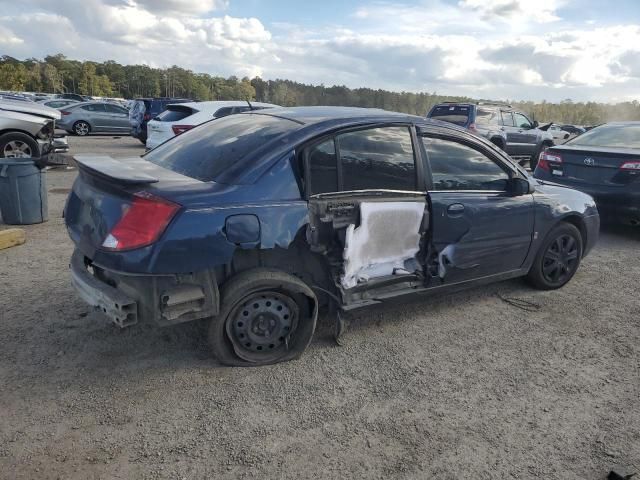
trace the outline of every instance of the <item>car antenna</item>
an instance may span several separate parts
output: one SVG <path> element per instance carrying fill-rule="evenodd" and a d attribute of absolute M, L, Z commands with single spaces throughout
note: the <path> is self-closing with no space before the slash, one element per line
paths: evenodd
<path fill-rule="evenodd" d="M 248 104 L 250 108 L 250 110 L 253 110 L 254 108 L 250 102 L 251 101 L 247 100 L 246 101 Z"/>

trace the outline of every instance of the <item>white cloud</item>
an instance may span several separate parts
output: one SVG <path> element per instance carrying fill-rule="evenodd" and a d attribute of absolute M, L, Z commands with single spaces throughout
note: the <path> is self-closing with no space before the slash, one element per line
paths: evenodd
<path fill-rule="evenodd" d="M 543 23 L 556 21 L 560 19 L 556 14 L 557 9 L 565 2 L 558 0 L 460 0 L 459 5 L 464 8 L 479 12 L 484 19 L 491 20 L 498 19 L 511 21 L 516 20 L 521 20 L 538 22 Z"/>
<path fill-rule="evenodd" d="M 184 2 L 180 0 L 94 0 L 49 2 L 44 0 L 25 0 L 34 12 L 0 16 L 0 45 L 4 53 L 23 58 L 61 52 L 71 58 L 99 60 L 113 59 L 119 62 L 163 67 L 177 65 L 197 71 L 223 75 L 252 76 L 258 74 L 268 78 L 285 78 L 316 84 L 341 84 L 398 90 L 423 91 L 491 98 L 542 99 L 556 100 L 568 97 L 605 99 L 640 96 L 640 27 L 636 25 L 599 27 L 578 23 L 570 25 L 558 19 L 560 0 L 517 1 L 497 0 L 463 0 L 454 5 L 440 0 L 423 0 L 412 6 L 383 2 L 356 9 L 346 24 L 326 25 L 310 30 L 288 23 L 274 23 L 272 32 L 258 19 L 206 14 L 202 13 L 226 8 L 226 1 Z"/>

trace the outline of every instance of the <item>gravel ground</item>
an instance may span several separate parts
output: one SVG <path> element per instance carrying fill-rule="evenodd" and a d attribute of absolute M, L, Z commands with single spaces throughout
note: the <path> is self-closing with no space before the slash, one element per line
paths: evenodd
<path fill-rule="evenodd" d="M 121 331 L 84 305 L 70 285 L 67 264 L 73 248 L 60 217 L 67 192 L 77 172 L 55 170 L 49 173 L 50 222 L 27 227 L 27 244 L 0 252 L 0 478 L 217 478 L 336 478 L 499 478 L 600 479 L 613 467 L 625 474 L 640 470 L 640 308 L 637 289 L 640 282 L 639 230 L 607 226 L 597 248 L 584 262 L 575 279 L 560 291 L 538 293 L 517 280 L 434 299 L 418 299 L 361 312 L 351 319 L 341 348 L 332 343 L 330 318 L 322 318 L 314 341 L 301 360 L 271 367 L 240 369 L 220 367 L 209 357 L 201 323 L 162 329 L 141 325 Z M 70 138 L 74 150 L 126 155 L 142 153 L 142 145 L 127 137 Z M 500 296 L 527 300 L 538 306 L 529 313 L 504 302 Z"/>

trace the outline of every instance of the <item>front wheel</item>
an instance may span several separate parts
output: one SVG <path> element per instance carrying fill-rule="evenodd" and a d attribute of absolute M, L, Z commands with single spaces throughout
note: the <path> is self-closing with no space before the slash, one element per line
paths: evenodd
<path fill-rule="evenodd" d="M 310 342 L 314 332 L 317 318 L 317 299 L 312 290 L 298 278 L 278 270 L 266 269 L 254 269 L 239 274 L 227 282 L 222 289 L 220 314 L 210 320 L 208 338 L 213 354 L 221 363 L 234 366 L 261 366 L 291 360 L 301 355 Z"/>
<path fill-rule="evenodd" d="M 574 225 L 567 223 L 562 223 L 551 230 L 545 239 L 537 254 L 533 264 L 527 276 L 530 283 L 538 289 L 547 290 L 557 289 L 563 286 L 573 278 L 580 264 L 583 250 L 583 244 L 580 232 Z"/>
<path fill-rule="evenodd" d="M 0 157 L 5 158 L 22 158 L 39 157 L 39 147 L 35 140 L 28 135 L 20 132 L 8 132 L 0 136 Z"/>

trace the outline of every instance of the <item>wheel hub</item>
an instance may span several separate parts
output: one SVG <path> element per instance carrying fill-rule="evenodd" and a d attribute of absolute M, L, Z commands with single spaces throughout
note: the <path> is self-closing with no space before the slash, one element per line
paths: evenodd
<path fill-rule="evenodd" d="M 543 274 L 550 282 L 557 283 L 563 281 L 572 271 L 575 266 L 578 259 L 578 248 L 575 239 L 569 235 L 562 235 L 549 245 L 543 259 Z"/>
<path fill-rule="evenodd" d="M 288 297 L 276 292 L 263 292 L 253 295 L 244 300 L 236 309 L 231 318 L 231 327 L 230 338 L 236 347 L 253 352 L 266 352 L 275 350 L 285 344 L 292 330 L 294 318 L 294 307 Z"/>

